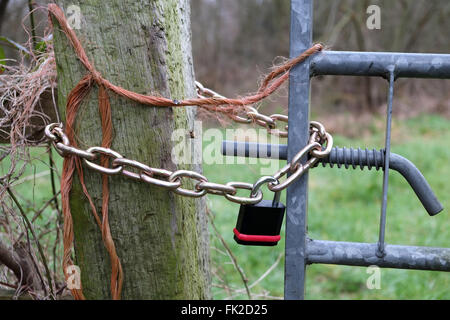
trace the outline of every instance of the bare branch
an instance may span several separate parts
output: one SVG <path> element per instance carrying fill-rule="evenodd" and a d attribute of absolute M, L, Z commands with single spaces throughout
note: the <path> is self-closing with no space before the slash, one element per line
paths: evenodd
<path fill-rule="evenodd" d="M 53 284 L 46 258 L 43 251 L 42 247 L 40 244 L 39 239 L 36 235 L 34 231 L 34 229 L 32 225 L 21 206 L 14 194 L 10 189 L 9 187 L 6 187 L 6 190 L 18 208 L 26 224 L 26 226 L 33 236 L 34 239 L 43 264 L 45 269 L 48 283 L 49 285 L 50 291 L 54 296 Z M 44 290 L 46 290 L 45 288 L 44 286 Z"/>
<path fill-rule="evenodd" d="M 235 256 L 232 252 L 228 245 L 217 229 L 214 223 L 213 218 L 208 207 L 206 207 L 206 211 L 207 215 L 211 218 L 209 220 L 217 237 L 218 237 L 224 247 L 230 258 L 232 263 L 239 274 L 241 278 L 243 283 L 249 299 L 252 299 L 251 293 L 249 288 L 248 285 L 248 280 L 243 271 L 239 265 Z"/>
<path fill-rule="evenodd" d="M 34 267 L 30 257 L 24 244 L 19 242 L 13 248 L 9 248 L 4 244 L 0 241 L 0 263 L 4 264 L 8 268 L 13 272 L 17 279 L 19 284 L 17 288 L 25 288 L 25 290 L 33 290 L 38 291 L 42 289 L 39 281 Z"/>

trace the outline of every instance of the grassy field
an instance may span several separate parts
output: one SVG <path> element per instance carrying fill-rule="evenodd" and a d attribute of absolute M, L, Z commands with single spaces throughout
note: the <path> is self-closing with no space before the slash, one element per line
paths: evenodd
<path fill-rule="evenodd" d="M 379 218 L 381 199 L 382 171 L 325 168 L 319 167 L 310 172 L 310 183 L 308 223 L 309 236 L 314 239 L 366 242 L 374 243 L 378 240 Z M 386 269 L 381 269 L 381 289 L 370 290 L 365 286 L 369 275 L 366 268 L 324 265 L 315 265 L 307 267 L 306 299 L 450 299 L 450 277 L 448 273 Z M 450 122 L 437 116 L 424 116 L 393 124 L 393 140 L 392 151 L 410 159 L 423 173 L 445 208 L 450 206 L 449 162 L 450 156 Z M 390 176 L 386 236 L 386 243 L 443 247 L 450 247 L 450 222 L 447 209 L 433 217 L 429 216 L 406 181 L 395 171 Z M 240 246 L 234 242 L 232 230 L 240 207 L 221 198 L 210 196 L 209 201 L 210 208 L 215 215 L 214 223 L 230 247 L 251 284 L 260 278 L 275 262 L 284 249 L 282 241 L 275 247 L 258 247 Z M 216 299 L 222 299 L 231 295 L 226 288 L 239 289 L 243 288 L 242 280 L 223 248 L 218 238 L 213 236 L 211 250 L 215 275 L 213 292 Z M 255 181 L 260 174 L 259 165 L 204 165 L 205 175 L 213 181 Z M 262 294 L 277 297 L 283 297 L 284 265 L 283 257 L 272 271 L 252 288 L 251 292 L 257 297 Z M 374 127 L 372 136 L 362 139 L 350 139 L 335 135 L 335 146 L 382 148 L 385 134 Z M 246 292 L 242 290 L 235 298 L 247 298 Z M 270 198 L 271 193 L 265 192 L 266 198 Z"/>
<path fill-rule="evenodd" d="M 377 242 L 378 236 L 382 173 L 376 171 L 328 168 L 314 168 L 310 173 L 309 211 L 308 215 L 309 237 L 316 239 L 367 242 Z M 381 270 L 381 290 L 369 290 L 366 286 L 367 275 L 366 268 L 322 265 L 314 265 L 307 268 L 307 299 L 450 299 L 450 277 L 448 273 L 386 269 Z M 435 115 L 428 115 L 400 122 L 394 119 L 392 151 L 409 159 L 422 171 L 446 209 L 450 206 L 450 163 L 450 121 Z M 208 203 L 217 229 L 228 245 L 248 280 L 253 298 L 274 298 L 283 296 L 284 240 L 277 247 L 253 247 L 237 245 L 232 238 L 239 206 L 217 196 L 208 196 Z M 429 217 L 407 182 L 395 171 L 390 176 L 386 238 L 387 243 L 396 244 L 450 247 L 450 222 L 447 209 L 435 217 Z M 213 299 L 223 299 L 231 297 L 238 299 L 248 299 L 241 279 L 221 241 L 211 228 L 211 254 L 213 273 Z M 50 185 L 45 150 L 36 148 L 32 153 L 36 159 L 23 175 L 29 178 L 13 188 L 31 218 L 34 209 L 42 206 L 50 197 Z M 245 164 L 220 164 L 204 165 L 204 173 L 210 181 L 221 183 L 232 181 L 254 182 L 261 174 L 261 168 L 269 165 L 249 164 L 248 158 Z M 334 134 L 335 146 L 382 148 L 385 134 L 375 125 L 371 130 L 372 134 L 362 139 L 350 139 Z M 47 209 L 35 224 L 42 228 L 56 212 Z M 0 170 L 4 171 L 9 165 L 5 159 L 0 165 Z M 273 195 L 264 188 L 265 198 L 269 199 Z M 52 234 L 43 240 L 52 243 Z M 61 160 L 55 155 L 60 166 Z M 284 203 L 284 191 L 281 197 Z"/>

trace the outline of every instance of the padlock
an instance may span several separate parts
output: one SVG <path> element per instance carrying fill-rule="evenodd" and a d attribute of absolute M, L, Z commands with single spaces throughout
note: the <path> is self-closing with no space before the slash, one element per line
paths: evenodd
<path fill-rule="evenodd" d="M 275 246 L 281 238 L 280 233 L 285 210 L 285 206 L 279 202 L 280 192 L 277 192 L 273 201 L 267 200 L 262 200 L 256 204 L 241 204 L 237 221 L 236 226 L 233 230 L 234 234 L 234 238 L 236 242 L 243 245 L 266 246 Z"/>

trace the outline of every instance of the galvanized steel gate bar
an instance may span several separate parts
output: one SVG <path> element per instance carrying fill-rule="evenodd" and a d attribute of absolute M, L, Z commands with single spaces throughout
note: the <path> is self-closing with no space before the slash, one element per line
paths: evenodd
<path fill-rule="evenodd" d="M 379 242 L 374 244 L 313 240 L 307 238 L 307 230 L 308 174 L 304 175 L 287 189 L 287 198 L 285 264 L 285 299 L 305 299 L 305 290 L 306 266 L 312 263 L 336 264 L 358 266 L 377 265 L 381 267 L 430 270 L 450 271 L 450 248 L 433 248 L 390 245 L 384 245 L 384 229 L 386 218 L 386 212 L 389 160 L 389 156 L 384 159 L 385 172 L 383 182 L 383 203 L 380 218 Z M 307 144 L 309 128 L 310 77 L 317 75 L 341 75 L 380 76 L 389 80 L 389 89 L 385 146 L 386 154 L 390 156 L 390 128 L 394 80 L 401 77 L 440 78 L 450 78 L 450 54 L 429 54 L 357 52 L 345 52 L 325 51 L 314 56 L 304 63 L 293 68 L 290 74 L 289 95 L 289 131 L 287 153 L 288 161 L 298 152 L 299 147 Z M 295 57 L 312 45 L 313 7 L 313 0 L 291 0 L 290 56 Z"/>

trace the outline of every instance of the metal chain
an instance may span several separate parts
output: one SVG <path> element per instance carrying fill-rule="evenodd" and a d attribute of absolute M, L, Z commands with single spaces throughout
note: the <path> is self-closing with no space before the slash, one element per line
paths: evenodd
<path fill-rule="evenodd" d="M 248 124 L 251 123 L 255 123 L 267 129 L 268 133 L 278 136 L 283 137 L 288 137 L 288 126 L 286 125 L 288 121 L 288 117 L 286 115 L 278 114 L 273 114 L 269 116 L 259 113 L 257 109 L 251 106 L 245 106 L 245 113 L 243 116 L 231 114 L 226 115 L 236 122 Z M 199 98 L 203 98 L 207 97 L 212 98 L 226 98 L 215 91 L 205 87 L 199 82 L 195 80 L 197 95 Z M 277 121 L 284 122 L 285 124 L 283 130 L 277 129 L 278 125 Z"/>
<path fill-rule="evenodd" d="M 188 170 L 177 170 L 173 172 L 165 169 L 154 168 L 135 160 L 125 158 L 119 153 L 109 148 L 93 147 L 84 150 L 71 146 L 68 138 L 63 131 L 63 125 L 59 123 L 49 124 L 45 129 L 45 134 L 61 157 L 77 156 L 81 158 L 85 165 L 91 169 L 107 175 L 122 175 L 128 178 L 161 187 L 183 196 L 196 198 L 209 194 L 223 196 L 230 201 L 242 204 L 255 204 L 260 202 L 264 196 L 260 188 L 263 184 L 267 184 L 269 190 L 278 193 L 284 190 L 318 162 L 320 158 L 326 157 L 331 151 L 333 144 L 333 139 L 320 122 L 310 121 L 310 137 L 307 145 L 298 152 L 287 165 L 280 169 L 272 176 L 266 176 L 259 178 L 255 184 L 233 181 L 223 184 L 211 182 L 204 176 L 196 172 Z M 249 123 L 254 122 L 267 129 L 269 133 L 283 137 L 287 136 L 288 127 L 283 131 L 277 129 L 277 121 L 288 123 L 288 117 L 280 114 L 273 114 L 269 116 L 261 114 L 253 107 L 248 107 L 244 117 L 237 115 L 228 115 L 235 121 L 242 123 Z M 200 82 L 196 82 L 197 93 L 199 97 L 224 97 L 219 94 L 203 86 Z M 111 158 L 111 167 L 105 167 L 95 162 L 99 158 L 99 154 Z M 182 187 L 182 178 L 194 181 L 194 188 L 190 190 Z M 238 189 L 250 190 L 250 197 L 236 196 Z M 283 182 L 279 180 L 289 173 L 291 174 Z M 306 162 L 301 161 L 306 158 Z"/>
<path fill-rule="evenodd" d="M 223 184 L 211 182 L 204 176 L 194 171 L 184 170 L 171 171 L 163 169 L 150 167 L 138 161 L 126 158 L 112 149 L 100 147 L 93 147 L 83 150 L 70 145 L 69 141 L 62 128 L 62 124 L 53 123 L 46 127 L 45 134 L 51 141 L 57 152 L 63 157 L 74 156 L 80 157 L 86 166 L 105 175 L 122 175 L 128 178 L 164 188 L 186 197 L 201 197 L 209 194 L 223 196 L 230 201 L 242 204 L 255 204 L 261 201 L 263 197 L 263 193 L 260 188 L 266 182 L 270 191 L 279 192 L 285 189 L 315 164 L 321 158 L 326 156 L 330 153 L 333 143 L 332 137 L 320 123 L 312 121 L 310 125 L 310 136 L 309 143 L 293 157 L 292 161 L 273 175 L 260 178 L 255 184 L 234 181 Z M 111 167 L 105 167 L 95 162 L 101 155 L 111 158 Z M 194 190 L 182 188 L 182 178 L 194 180 Z M 236 196 L 238 189 L 244 189 L 251 190 L 250 197 L 240 197 Z M 280 183 L 280 179 L 289 173 L 292 174 L 284 181 Z M 309 155 L 309 159 L 304 163 L 300 161 Z"/>

